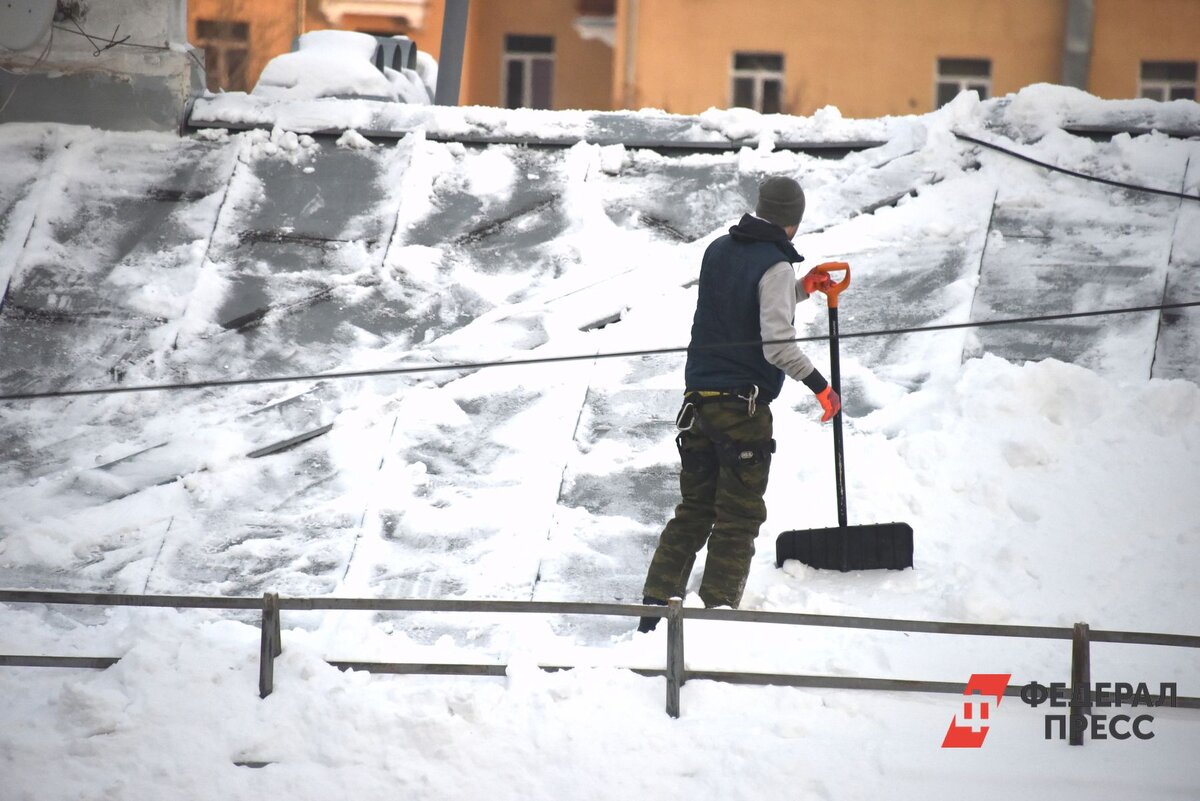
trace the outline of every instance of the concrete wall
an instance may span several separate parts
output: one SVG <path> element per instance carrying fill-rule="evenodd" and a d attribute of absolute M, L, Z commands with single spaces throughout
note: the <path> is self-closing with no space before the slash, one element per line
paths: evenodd
<path fill-rule="evenodd" d="M 188 99 L 203 89 L 199 55 L 187 45 L 186 0 L 113 0 L 91 3 L 77 26 L 69 21 L 57 23 L 50 39 L 41 41 L 23 53 L 0 52 L 0 103 L 9 98 L 0 115 L 0 123 L 18 121 L 45 121 L 87 125 L 114 130 L 176 130 L 180 124 Z M 98 51 L 98 46 L 79 33 L 79 28 L 96 38 L 128 39 L 126 44 Z M 49 40 L 49 49 L 40 64 L 36 60 Z"/>

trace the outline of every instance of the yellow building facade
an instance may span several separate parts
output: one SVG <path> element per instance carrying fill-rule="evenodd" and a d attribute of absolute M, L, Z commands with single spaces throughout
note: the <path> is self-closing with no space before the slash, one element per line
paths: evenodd
<path fill-rule="evenodd" d="M 987 97 L 1005 95 L 1035 83 L 1072 83 L 1102 98 L 1194 99 L 1200 58 L 1200 0 L 751 0 L 470 0 L 459 103 L 469 105 L 599 110 L 653 108 L 684 114 L 737 106 L 806 116 L 830 104 L 853 118 L 928 112 L 966 89 Z M 298 31 L 327 27 L 412 37 L 419 49 L 439 57 L 446 0 L 189 0 L 192 44 L 211 49 L 209 88 L 250 89 L 268 59 L 289 49 Z"/>
<path fill-rule="evenodd" d="M 614 106 L 630 108 L 653 107 L 683 114 L 758 102 L 757 109 L 807 115 L 826 105 L 837 106 L 845 116 L 866 117 L 927 112 L 961 89 L 978 88 L 984 96 L 1005 95 L 1033 83 L 1061 83 L 1071 2 L 1046 0 L 797 0 L 618 0 L 614 57 Z M 1187 96 L 1187 75 L 1194 95 L 1196 63 L 1200 58 L 1200 3 L 1189 0 L 1094 0 L 1088 19 L 1086 91 L 1104 98 L 1135 98 L 1163 72 L 1173 77 L 1176 96 Z"/>
<path fill-rule="evenodd" d="M 305 0 L 188 0 L 188 36 L 191 44 L 204 50 L 207 84 L 210 91 L 250 91 L 267 62 L 276 55 L 290 51 L 296 37 L 305 30 L 308 15 Z"/>

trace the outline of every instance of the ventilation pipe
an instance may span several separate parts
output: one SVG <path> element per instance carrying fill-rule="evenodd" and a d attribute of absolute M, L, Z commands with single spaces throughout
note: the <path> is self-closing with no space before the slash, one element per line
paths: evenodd
<path fill-rule="evenodd" d="M 1062 84 L 1087 91 L 1092 43 L 1094 9 L 1094 0 L 1067 0 L 1067 18 L 1064 41 L 1062 77 Z"/>
<path fill-rule="evenodd" d="M 469 0 L 446 0 L 445 4 L 437 83 L 434 102 L 438 105 L 458 105 L 465 46 Z"/>

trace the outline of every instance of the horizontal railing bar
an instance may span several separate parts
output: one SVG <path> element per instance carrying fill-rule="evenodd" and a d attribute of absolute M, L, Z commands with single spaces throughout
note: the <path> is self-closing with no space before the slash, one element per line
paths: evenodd
<path fill-rule="evenodd" d="M 823 676 L 788 674 L 752 673 L 733 671 L 699 671 L 690 669 L 686 671 L 686 681 L 705 680 L 734 684 L 787 686 L 826 689 L 856 689 L 907 692 L 925 692 L 963 694 L 964 683 L 958 682 L 923 681 L 843 676 Z"/>
<path fill-rule="evenodd" d="M 56 656 L 22 655 L 0 655 L 0 666 L 27 667 L 51 667 L 105 669 L 119 662 L 120 657 L 78 657 Z"/>
<path fill-rule="evenodd" d="M 733 684 L 763 686 L 783 686 L 820 689 L 852 689 L 903 692 L 921 692 L 962 694 L 964 685 L 960 682 L 950 682 L 886 679 L 863 677 L 761 673 L 697 670 L 685 671 L 685 680 L 705 680 Z M 507 675 L 507 666 L 496 664 L 458 663 L 399 663 L 331 660 L 327 663 L 340 670 L 354 670 L 379 674 L 412 675 L 448 675 L 502 677 Z M 117 663 L 120 657 L 77 657 L 21 655 L 0 655 L 0 666 L 19 667 L 47 667 L 105 669 Z M 667 674 L 664 669 L 614 667 L 645 677 L 662 678 Z M 1179 708 L 1200 709 L 1200 697 L 1178 696 L 1170 706 Z M 559 665 L 539 665 L 540 669 L 547 672 L 574 670 L 579 666 Z M 1018 684 L 1006 688 L 1005 696 L 1018 697 L 1022 689 Z"/>
<path fill-rule="evenodd" d="M 1055 639 L 1071 639 L 1073 629 L 1065 627 L 1056 627 L 948 622 L 909 620 L 746 610 L 695 608 L 684 608 L 684 618 L 727 621 L 801 625 L 913 632 Z"/>
<path fill-rule="evenodd" d="M 1106 631 L 1090 630 L 1089 637 L 1092 643 L 1103 642 L 1129 644 L 1140 644 L 1200 648 L 1200 636 L 1140 632 Z"/>
<path fill-rule="evenodd" d="M 702 671 L 688 669 L 686 673 L 686 680 L 707 680 L 733 684 L 786 686 L 825 689 L 854 689 L 905 692 L 929 692 L 962 695 L 965 685 L 961 682 L 951 682 L 904 680 L 841 676 L 821 676 L 790 674 L 749 673 L 733 671 Z M 1178 696 L 1172 703 L 1153 707 L 1157 709 L 1176 707 L 1183 708 L 1200 709 L 1200 697 Z M 1008 686 L 1003 694 L 1007 697 L 1019 697 L 1024 687 L 1018 684 Z"/>
<path fill-rule="evenodd" d="M 0 603 L 34 603 L 107 606 L 125 606 L 155 608 L 257 609 L 262 607 L 262 597 L 182 596 L 118 594 L 114 593 L 85 593 L 48 591 L 0 590 Z"/>
<path fill-rule="evenodd" d="M 302 598 L 279 598 L 281 610 L 332 611 L 336 610 L 556 614 L 637 617 L 666 617 L 665 607 L 651 605 L 574 602 L 548 602 L 412 599 L 371 599 L 319 596 Z M 1052 639 L 1071 639 L 1072 628 L 1059 627 L 910 620 L 751 610 L 713 609 L 684 607 L 683 618 L 721 621 L 800 625 L 908 632 Z M 0 590 L 0 603 L 37 603 L 79 605 L 258 610 L 263 604 L 259 597 L 182 596 L 16 590 Z M 1200 648 L 1200 636 L 1160 633 L 1092 630 L 1091 641 L 1102 642 Z"/>
<path fill-rule="evenodd" d="M 460 663 L 403 663 L 371 662 L 331 660 L 327 663 L 340 670 L 356 670 L 373 673 L 407 675 L 454 675 L 495 677 L 507 675 L 507 666 L 498 664 Z M 626 668 L 615 666 L 617 670 L 627 670 L 642 676 L 660 678 L 665 676 L 665 670 L 649 668 Z M 561 665 L 538 665 L 541 670 L 547 672 L 555 672 L 579 669 L 579 666 Z"/>
<path fill-rule="evenodd" d="M 464 663 L 457 664 L 443 663 L 395 663 L 330 660 L 328 664 L 340 670 L 350 670 L 386 674 L 410 675 L 506 676 L 506 665 Z"/>
<path fill-rule="evenodd" d="M 609 604 L 574 602 L 483 601 L 473 600 L 400 599 L 365 599 L 330 597 L 295 598 L 281 597 L 279 601 L 281 610 L 324 610 L 447 612 L 569 614 L 608 616 L 622 616 L 665 615 L 664 607 L 635 604 Z"/>

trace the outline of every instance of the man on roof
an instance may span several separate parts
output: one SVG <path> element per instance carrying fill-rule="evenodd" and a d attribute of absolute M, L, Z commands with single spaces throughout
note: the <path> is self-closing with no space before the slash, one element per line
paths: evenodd
<path fill-rule="evenodd" d="M 840 399 L 795 342 L 794 316 L 797 302 L 830 285 L 830 276 L 814 269 L 797 281 L 793 265 L 803 260 L 792 244 L 806 206 L 802 187 L 792 178 L 775 176 L 760 184 L 756 208 L 708 246 L 701 263 L 697 303 L 686 364 L 684 401 L 677 418 L 681 500 L 660 537 L 643 588 L 644 604 L 665 605 L 668 598 L 682 597 L 698 552 L 707 544 L 708 553 L 699 595 L 706 607 L 739 607 L 747 578 L 760 525 L 766 520 L 765 492 L 774 444 L 770 404 L 779 394 L 788 376 L 812 390 L 823 409 L 822 422 L 827 422 L 840 410 Z M 638 627 L 642 633 L 654 629 L 660 618 L 643 616 Z"/>

